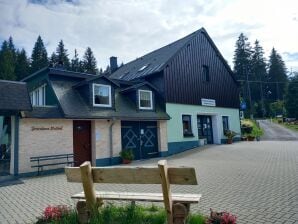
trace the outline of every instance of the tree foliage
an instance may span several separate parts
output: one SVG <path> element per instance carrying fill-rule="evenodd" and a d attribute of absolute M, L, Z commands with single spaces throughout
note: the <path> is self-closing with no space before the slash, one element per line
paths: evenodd
<path fill-rule="evenodd" d="M 47 55 L 47 52 L 42 39 L 41 36 L 38 36 L 37 41 L 36 41 L 32 52 L 31 59 L 31 65 L 30 72 L 33 73 L 47 66 L 48 66 L 49 63 Z"/>
<path fill-rule="evenodd" d="M 63 40 L 61 40 L 58 44 L 57 48 L 56 49 L 56 58 L 55 56 L 56 63 L 63 65 L 64 70 L 65 69 L 69 69 L 70 67 L 70 59 L 69 61 L 67 50 L 64 45 Z"/>
<path fill-rule="evenodd" d="M 87 47 L 87 48 L 83 57 L 83 61 L 82 59 L 83 65 L 83 71 L 87 73 L 94 74 L 96 74 L 98 70 L 97 67 L 97 63 L 93 53 L 90 47 Z"/>
<path fill-rule="evenodd" d="M 269 60 L 269 62 L 268 81 L 273 82 L 277 82 L 269 84 L 267 88 L 270 93 L 270 98 L 274 100 L 283 100 L 283 96 L 285 95 L 286 91 L 287 83 L 288 79 L 287 76 L 287 72 L 285 64 L 280 54 L 273 48 L 270 55 Z"/>
<path fill-rule="evenodd" d="M 29 60 L 26 53 L 25 49 L 21 49 L 21 51 L 17 50 L 16 55 L 16 60 L 15 73 L 17 80 L 20 80 L 24 78 L 29 75 L 30 70 L 30 65 Z"/>
<path fill-rule="evenodd" d="M 0 79 L 15 80 L 16 80 L 15 69 L 15 63 L 14 54 L 9 45 L 9 42 L 5 40 L 2 45 L 1 47 L 0 58 Z"/>
<path fill-rule="evenodd" d="M 288 92 L 287 92 L 285 105 L 287 112 L 288 117 L 294 118 L 298 119 L 298 98 L 298 72 L 295 72 L 293 77 L 290 79 L 288 87 Z"/>

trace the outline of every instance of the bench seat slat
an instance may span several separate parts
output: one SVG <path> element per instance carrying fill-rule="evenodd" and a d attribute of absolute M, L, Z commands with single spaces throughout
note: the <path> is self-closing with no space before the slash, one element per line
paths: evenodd
<path fill-rule="evenodd" d="M 113 200 L 134 201 L 142 201 L 159 202 L 163 202 L 163 197 L 162 193 L 144 193 L 124 192 L 112 192 L 100 191 L 96 191 L 96 197 L 105 200 Z M 186 194 L 172 193 L 172 201 L 174 202 L 187 203 L 193 204 L 198 203 L 202 195 L 198 194 Z M 84 199 L 85 197 L 84 192 L 82 192 L 72 196 L 71 198 L 76 199 Z"/>
<path fill-rule="evenodd" d="M 54 155 L 40 156 L 30 157 L 30 161 L 37 161 L 43 159 L 49 159 L 64 158 L 72 158 L 73 156 L 73 154 L 56 154 L 58 155 Z"/>

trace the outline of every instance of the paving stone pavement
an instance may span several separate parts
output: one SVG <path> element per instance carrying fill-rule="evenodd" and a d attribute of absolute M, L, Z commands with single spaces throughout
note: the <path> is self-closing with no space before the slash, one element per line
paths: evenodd
<path fill-rule="evenodd" d="M 195 149 L 167 158 L 170 165 L 177 165 L 192 166 L 196 168 L 199 184 L 198 186 L 173 186 L 173 192 L 202 193 L 202 198 L 199 204 L 191 206 L 193 211 L 199 211 L 204 214 L 209 214 L 209 207 L 218 210 L 225 210 L 237 215 L 239 224 L 246 223 L 257 223 L 298 224 L 298 141 L 262 141 L 260 142 L 242 142 L 231 145 L 209 146 Z M 73 194 L 83 190 L 80 184 L 66 182 L 65 174 L 23 179 L 24 184 L 0 187 L 0 223 L 33 223 L 47 205 L 68 204 L 74 206 L 74 202 L 69 198 Z M 105 184 L 100 186 L 101 190 L 138 191 L 153 192 L 161 190 L 160 186 L 150 185 L 117 185 Z M 156 165 L 157 159 L 135 162 L 134 164 Z"/>

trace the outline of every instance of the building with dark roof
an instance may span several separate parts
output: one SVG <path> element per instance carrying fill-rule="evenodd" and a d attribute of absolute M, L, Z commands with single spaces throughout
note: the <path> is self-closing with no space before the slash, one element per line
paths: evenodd
<path fill-rule="evenodd" d="M 30 158 L 43 155 L 55 155 L 73 153 L 75 165 L 79 165 L 84 161 L 89 160 L 95 165 L 110 165 L 120 163 L 120 150 L 131 149 L 136 159 L 145 159 L 160 156 L 167 156 L 206 144 L 218 144 L 225 143 L 224 130 L 229 129 L 240 133 L 239 109 L 239 89 L 231 70 L 204 28 L 195 32 L 166 46 L 149 53 L 117 68 L 117 57 L 111 57 L 111 74 L 97 75 L 67 71 L 60 68 L 44 68 L 22 80 L 28 85 L 33 110 L 24 112 L 19 127 L 19 154 L 23 156 L 19 163 L 19 173 L 26 173 L 36 171 L 30 162 Z M 45 169 L 59 168 L 58 167 L 45 167 Z"/>
<path fill-rule="evenodd" d="M 0 176 L 7 175 L 14 172 L 18 170 L 17 163 L 13 162 L 18 159 L 13 155 L 18 154 L 18 138 L 16 134 L 18 130 L 17 127 L 18 127 L 19 117 L 22 112 L 32 110 L 29 96 L 26 83 L 22 82 L 17 82 L 4 80 L 0 80 Z"/>

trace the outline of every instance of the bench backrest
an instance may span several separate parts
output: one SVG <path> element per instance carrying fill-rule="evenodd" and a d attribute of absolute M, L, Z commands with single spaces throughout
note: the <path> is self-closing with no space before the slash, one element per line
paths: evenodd
<path fill-rule="evenodd" d="M 158 167 L 100 167 L 91 167 L 90 162 L 85 162 L 79 167 L 66 167 L 65 170 L 68 182 L 82 182 L 87 205 L 91 210 L 96 204 L 96 195 L 94 187 L 94 183 L 104 183 L 127 184 L 161 184 L 165 209 L 167 213 L 167 218 L 168 224 L 172 224 L 173 220 L 172 197 L 170 188 L 170 184 L 187 185 L 198 185 L 194 168 L 182 167 L 176 167 L 168 168 L 166 160 L 162 160 L 158 162 Z"/>
<path fill-rule="evenodd" d="M 92 167 L 93 183 L 103 183 L 126 184 L 161 184 L 160 172 L 158 167 Z M 194 168 L 182 167 L 168 167 L 169 184 L 186 185 L 197 185 L 197 181 L 195 172 Z M 68 182 L 82 182 L 80 167 L 66 167 L 65 170 Z"/>

